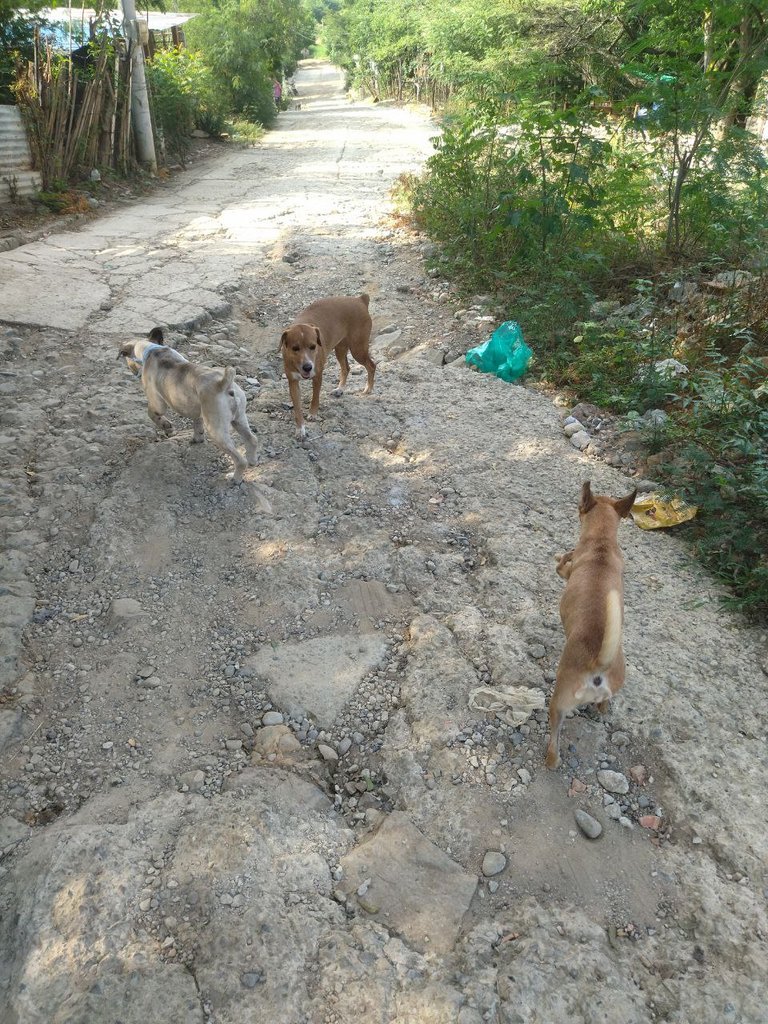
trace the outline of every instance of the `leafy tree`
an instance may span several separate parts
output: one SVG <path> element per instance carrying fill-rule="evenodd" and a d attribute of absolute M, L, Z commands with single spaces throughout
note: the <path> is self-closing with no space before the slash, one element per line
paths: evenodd
<path fill-rule="evenodd" d="M 302 48 L 308 45 L 315 36 L 311 15 L 300 0 L 220 0 L 215 4 L 202 0 L 193 0 L 187 6 L 201 13 L 186 24 L 186 36 L 189 47 L 200 50 L 215 77 L 221 94 L 232 111 L 249 115 L 264 124 L 270 123 L 275 113 L 272 92 L 272 80 L 293 70 Z"/>
<path fill-rule="evenodd" d="M 13 103 L 13 96 L 11 87 L 15 79 L 15 63 L 19 58 L 31 59 L 33 50 L 34 27 L 32 23 L 32 16 L 42 5 L 38 2 L 26 3 L 22 5 L 11 0 L 0 0 L 0 103 Z"/>

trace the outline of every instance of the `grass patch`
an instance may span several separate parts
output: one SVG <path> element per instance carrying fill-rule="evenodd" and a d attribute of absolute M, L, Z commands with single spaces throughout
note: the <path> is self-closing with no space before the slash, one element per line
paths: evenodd
<path fill-rule="evenodd" d="M 243 144 L 253 145 L 257 143 L 264 137 L 265 130 L 262 124 L 241 118 L 237 118 L 225 127 L 232 141 Z"/>

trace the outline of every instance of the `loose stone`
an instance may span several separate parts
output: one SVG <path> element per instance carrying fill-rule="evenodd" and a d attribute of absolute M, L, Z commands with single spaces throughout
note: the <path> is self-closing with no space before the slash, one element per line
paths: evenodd
<path fill-rule="evenodd" d="M 582 832 L 590 839 L 596 839 L 602 834 L 602 826 L 596 819 L 581 809 L 577 809 L 574 813 L 575 820 Z"/>
<path fill-rule="evenodd" d="M 483 858 L 481 870 L 485 877 L 491 877 L 496 875 L 503 871 L 507 863 L 506 857 L 501 853 L 497 851 L 487 851 Z"/>
<path fill-rule="evenodd" d="M 629 790 L 629 781 L 623 774 L 612 770 L 602 769 L 597 772 L 597 781 L 604 789 L 611 793 L 626 794 Z"/>

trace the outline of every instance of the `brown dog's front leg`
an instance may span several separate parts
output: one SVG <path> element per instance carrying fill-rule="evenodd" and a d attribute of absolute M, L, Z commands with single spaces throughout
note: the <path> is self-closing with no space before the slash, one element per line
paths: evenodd
<path fill-rule="evenodd" d="M 306 437 L 306 429 L 304 425 L 299 384 L 297 380 L 289 379 L 289 392 L 292 402 L 296 427 L 297 437 L 302 438 Z"/>
<path fill-rule="evenodd" d="M 320 394 L 322 381 L 322 373 L 317 373 L 317 371 L 312 383 L 312 396 L 309 415 L 310 418 L 314 418 L 317 416 L 319 409 Z"/>

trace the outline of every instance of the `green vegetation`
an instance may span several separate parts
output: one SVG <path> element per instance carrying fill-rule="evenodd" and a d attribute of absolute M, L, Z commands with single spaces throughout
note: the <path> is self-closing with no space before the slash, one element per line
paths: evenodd
<path fill-rule="evenodd" d="M 701 507 L 699 516 L 682 529 L 711 568 L 732 585 L 737 603 L 758 614 L 768 610 L 768 263 L 768 160 L 748 118 L 768 108 L 768 19 L 762 6 L 742 0 L 437 0 L 428 6 L 412 0 L 349 0 L 324 19 L 322 36 L 332 58 L 346 69 L 350 85 L 378 97 L 426 101 L 442 112 L 442 130 L 424 176 L 402 182 L 415 220 L 439 245 L 438 267 L 467 291 L 494 292 L 504 317 L 519 320 L 534 351 L 539 378 L 624 415 L 662 407 L 670 418 L 652 439 L 654 476 Z M 730 268 L 750 270 L 743 288 L 707 288 L 703 282 Z M 659 376 L 653 365 L 666 357 L 683 361 L 689 372 L 673 378 Z M 615 299 L 622 314 L 605 319 L 589 315 L 596 300 Z M 671 302 L 670 289 L 678 280 L 690 281 L 690 301 Z"/>
<path fill-rule="evenodd" d="M 168 157 L 174 157 L 184 166 L 191 144 L 191 133 L 194 128 L 199 128 L 213 135 L 219 135 L 224 131 L 226 107 L 217 90 L 215 77 L 198 52 L 181 49 L 158 50 L 153 59 L 147 62 L 147 75 L 151 91 L 156 128 Z"/>
<path fill-rule="evenodd" d="M 220 0 L 215 4 L 208 0 L 193 0 L 185 9 L 201 12 L 185 26 L 187 42 L 190 49 L 199 51 L 215 80 L 217 93 L 229 113 L 269 126 L 275 117 L 272 86 L 274 79 L 293 72 L 302 49 L 311 45 L 314 40 L 314 22 L 308 7 L 299 0 Z"/>
<path fill-rule="evenodd" d="M 22 12 L 19 4 L 11 0 L 0 0 L 0 104 L 8 104 L 13 102 L 13 88 L 16 78 L 16 65 L 19 59 L 31 59 L 33 52 L 34 28 L 29 19 L 28 12 L 35 12 L 42 5 L 35 0 L 25 5 Z"/>

